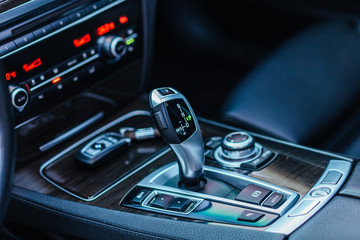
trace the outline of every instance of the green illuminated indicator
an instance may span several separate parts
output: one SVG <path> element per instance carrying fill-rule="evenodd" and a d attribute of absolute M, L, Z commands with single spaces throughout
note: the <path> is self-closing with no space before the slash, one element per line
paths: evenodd
<path fill-rule="evenodd" d="M 135 39 L 133 38 L 131 38 L 125 41 L 126 46 L 127 45 L 131 45 L 130 44 L 134 43 Z"/>
<path fill-rule="evenodd" d="M 187 121 L 191 121 L 192 118 L 191 115 L 188 115 L 186 118 Z"/>

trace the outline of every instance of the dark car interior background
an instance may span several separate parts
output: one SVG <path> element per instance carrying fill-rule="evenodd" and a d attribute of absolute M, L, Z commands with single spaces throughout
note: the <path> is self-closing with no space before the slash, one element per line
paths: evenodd
<path fill-rule="evenodd" d="M 278 1 L 254 0 L 212 2 L 197 0 L 4 0 L 0 5 L 0 239 L 358 239 L 360 235 L 360 168 L 358 162 L 360 151 L 360 5 L 357 1 L 314 0 Z"/>

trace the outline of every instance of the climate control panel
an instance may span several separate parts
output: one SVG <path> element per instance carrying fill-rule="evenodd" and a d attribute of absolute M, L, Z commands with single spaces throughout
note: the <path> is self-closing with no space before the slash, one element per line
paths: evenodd
<path fill-rule="evenodd" d="M 7 40 L 0 44 L 0 55 L 6 72 L 4 77 L 9 85 L 9 91 L 16 114 L 16 119 L 18 124 L 46 110 L 76 94 L 99 84 L 111 73 L 122 69 L 142 59 L 142 26 L 141 1 L 135 0 L 131 1 L 117 0 L 104 0 L 89 3 L 64 13 L 44 25 L 31 25 L 30 31 L 24 32 L 22 36 Z"/>

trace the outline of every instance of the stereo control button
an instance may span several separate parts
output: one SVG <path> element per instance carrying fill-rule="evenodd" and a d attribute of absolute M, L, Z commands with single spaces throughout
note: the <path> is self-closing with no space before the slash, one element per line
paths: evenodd
<path fill-rule="evenodd" d="M 86 16 L 88 12 L 87 9 L 83 9 L 83 10 L 78 11 L 70 15 L 70 19 L 73 21 L 75 21 L 85 16 L 85 14 Z"/>
<path fill-rule="evenodd" d="M 36 38 L 39 38 L 47 34 L 48 34 L 53 31 L 53 27 L 49 24 L 50 25 L 47 25 L 34 31 L 33 30 L 33 34 L 34 34 Z"/>
<path fill-rule="evenodd" d="M 61 19 L 56 21 L 51 24 L 54 30 L 55 30 L 59 29 L 65 26 L 71 22 L 69 17 L 65 17 Z"/>
<path fill-rule="evenodd" d="M 9 42 L 5 44 L 0 46 L 0 55 L 4 55 L 15 49 L 16 49 L 16 47 L 15 43 L 11 41 L 12 42 Z"/>
<path fill-rule="evenodd" d="M 21 47 L 29 43 L 35 39 L 34 35 L 32 34 L 34 33 L 31 33 L 27 34 L 21 37 L 14 40 L 15 43 L 17 47 Z"/>

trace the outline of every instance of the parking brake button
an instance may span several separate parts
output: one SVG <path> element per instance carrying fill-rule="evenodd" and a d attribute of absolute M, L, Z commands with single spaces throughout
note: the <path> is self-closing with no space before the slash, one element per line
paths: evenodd
<path fill-rule="evenodd" d="M 241 201 L 247 202 L 260 205 L 259 204 L 271 193 L 271 190 L 255 185 L 251 184 L 250 184 L 242 190 L 237 196 L 235 199 Z"/>

